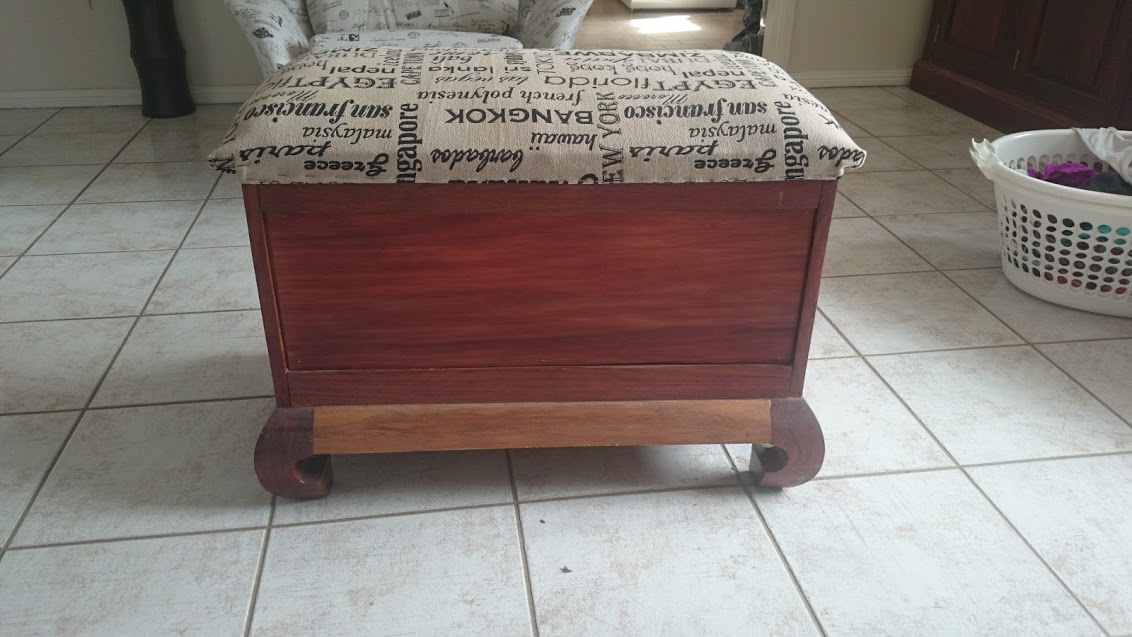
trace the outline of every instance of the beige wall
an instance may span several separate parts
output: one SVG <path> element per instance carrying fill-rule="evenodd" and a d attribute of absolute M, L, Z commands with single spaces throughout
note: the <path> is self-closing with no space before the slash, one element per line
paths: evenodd
<path fill-rule="evenodd" d="M 827 73 L 909 71 L 923 49 L 932 4 L 931 0 L 797 0 L 787 69 L 793 73 L 823 74 Z"/>
<path fill-rule="evenodd" d="M 0 91 L 28 91 L 94 89 L 137 89 L 137 80 L 129 54 L 129 38 L 121 0 L 1 0 L 0 5 Z M 258 84 L 262 77 L 247 41 L 221 0 L 176 0 L 178 26 L 185 47 L 190 85 L 214 87 Z"/>

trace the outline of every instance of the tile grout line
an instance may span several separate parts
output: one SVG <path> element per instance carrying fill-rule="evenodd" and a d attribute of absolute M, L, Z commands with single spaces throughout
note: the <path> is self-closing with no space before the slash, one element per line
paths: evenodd
<path fill-rule="evenodd" d="M 929 269 L 873 272 L 866 272 L 846 274 L 822 275 L 822 280 L 857 278 L 873 276 L 900 275 L 922 274 L 934 272 L 968 272 L 984 270 L 993 270 L 998 268 L 977 267 L 955 268 L 949 268 L 942 270 L 933 265 L 925 259 L 925 263 L 929 266 Z M 890 232 L 887 227 L 876 218 L 866 218 L 873 221 Z M 935 214 L 984 214 L 976 212 L 974 213 L 932 213 Z M 841 219 L 867 219 L 864 217 L 853 217 Z M 923 257 L 917 253 L 917 256 Z"/>
<path fill-rule="evenodd" d="M 878 370 L 872 364 L 868 357 L 861 354 L 860 350 L 848 338 L 835 323 L 826 316 L 827 320 L 836 332 L 860 358 L 873 375 L 877 377 L 888 391 L 896 398 L 901 405 L 917 422 L 924 431 L 945 454 L 953 464 L 953 468 L 959 467 L 959 463 L 951 453 L 928 427 L 921 417 L 915 412 L 907 402 Z M 905 354 L 892 354 L 896 356 Z"/>
<path fill-rule="evenodd" d="M 1036 344 L 1032 343 L 980 300 L 957 283 L 944 272 L 940 272 L 950 283 L 961 290 L 978 305 L 993 317 L 1009 329 L 1013 334 L 1024 342 L 1030 348 L 1099 404 L 1112 415 L 1127 426 L 1132 428 L 1132 420 L 1125 418 L 1093 392 L 1074 376 L 1065 370 L 1042 351 Z M 1119 339 L 1100 339 L 1104 340 L 1121 340 Z"/>
<path fill-rule="evenodd" d="M 918 170 L 927 172 L 982 206 L 984 210 L 995 211 L 978 199 L 972 194 L 964 190 L 937 173 L 942 170 L 956 170 L 964 168 L 931 168 L 911 157 L 885 142 L 883 137 L 891 138 L 898 137 L 950 136 L 979 136 L 967 129 L 960 128 L 958 124 L 952 123 L 933 113 L 894 94 L 888 93 L 891 95 L 905 101 L 913 107 L 960 129 L 960 132 L 941 135 L 892 135 L 880 136 L 869 133 L 855 137 L 868 137 L 876 140 L 917 166 L 919 169 L 906 169 L 867 171 L 858 171 L 854 173 L 859 175 L 883 173 L 908 172 L 914 170 Z M 858 204 L 852 202 L 870 218 L 902 215 L 873 215 Z M 948 212 L 910 213 L 914 214 L 956 214 L 962 212 L 980 212 L 978 211 L 950 211 Z M 852 110 L 877 110 L 875 109 L 848 109 Z"/>
<path fill-rule="evenodd" d="M 1003 512 L 976 482 L 965 467 L 961 465 L 929 428 L 917 412 L 913 410 L 880 373 L 873 367 L 866 357 L 864 362 L 882 381 L 928 434 L 942 451 L 955 463 L 955 467 L 978 492 L 1014 534 L 1030 551 L 1068 595 L 1076 602 L 1078 606 L 1100 629 L 1104 635 L 1108 633 L 1083 603 L 1074 591 L 1070 589 L 1044 558 L 1022 534 Z"/>
<path fill-rule="evenodd" d="M 985 500 L 1020 541 L 1030 550 L 1032 555 L 1044 566 L 1047 571 L 1062 588 L 1068 594 L 1103 633 L 1107 635 L 1106 631 L 1073 590 L 1069 588 L 1059 575 L 977 483 L 970 474 L 966 467 L 959 463 L 950 450 L 943 444 L 920 416 L 872 364 L 866 356 L 861 358 L 869 368 L 882 382 L 908 412 L 914 417 L 921 427 L 947 456 L 967 480 Z M 995 318 L 1001 322 L 1013 333 L 1020 338 L 1016 331 L 992 313 Z M 1026 343 L 1026 347 L 1037 350 L 1032 345 Z M 962 290 L 963 289 L 952 281 L 951 283 Z M 834 325 L 835 330 L 844 337 Z M 854 350 L 857 348 L 849 343 Z"/>
<path fill-rule="evenodd" d="M 49 463 L 16 523 L 13 527 L 3 548 L 7 549 L 14 540 L 44 487 L 74 436 L 87 411 L 91 406 L 94 400 L 143 315 L 145 310 L 173 263 L 173 258 L 170 257 L 144 303 L 98 379 L 91 390 L 78 416 Z M 199 217 L 205 204 L 207 197 L 198 208 L 197 212 L 182 238 L 182 245 Z M 110 164 L 108 163 L 76 196 L 67 207 L 68 208 L 94 183 Z M 219 181 L 219 175 L 210 192 L 215 189 Z M 144 124 L 138 133 L 145 128 Z"/>
<path fill-rule="evenodd" d="M 258 601 L 258 596 L 261 585 L 274 519 L 276 511 L 278 496 L 272 494 L 267 526 L 264 530 L 263 541 L 257 565 L 243 633 L 243 637 L 249 637 L 253 625 L 255 609 Z"/>
<path fill-rule="evenodd" d="M 493 502 L 493 503 L 414 510 L 410 510 L 335 518 L 319 519 L 300 522 L 274 523 L 272 528 L 276 530 L 281 529 L 316 526 L 339 523 L 350 523 L 427 514 L 435 514 L 484 509 L 510 507 L 512 502 Z"/>
<path fill-rule="evenodd" d="M 110 160 L 104 164 L 67 204 L 28 204 L 40 206 L 62 206 L 62 210 L 45 226 L 15 259 L 0 276 L 0 280 L 10 271 L 36 244 L 78 200 L 99 178 L 110 166 L 114 158 L 118 156 L 146 127 L 150 120 L 148 120 L 130 137 Z M 65 109 L 60 108 L 57 112 L 48 118 L 24 137 L 29 137 L 37 130 Z M 90 166 L 99 164 L 86 164 Z"/>
<path fill-rule="evenodd" d="M 880 352 L 867 354 L 859 354 L 862 358 L 875 357 L 885 357 L 952 352 L 1000 349 L 1023 347 L 1030 345 L 1024 342 L 1017 343 L 1013 343 L 990 345 L 979 345 L 937 349 L 916 350 L 889 352 Z"/>
<path fill-rule="evenodd" d="M 170 202 L 185 203 L 204 200 L 211 201 L 229 201 L 241 199 L 238 197 L 232 197 L 214 196 L 210 195 L 207 197 L 193 197 L 153 199 L 130 199 L 114 201 L 103 201 L 81 202 L 76 205 L 108 205 L 138 203 L 166 203 Z M 38 207 L 51 206 L 70 205 L 72 204 L 50 203 L 40 203 L 36 204 L 3 204 L 4 207 Z M 200 162 L 147 162 L 154 164 L 180 163 L 185 164 L 194 164 Z M 110 167 L 109 163 L 106 167 Z"/>
<path fill-rule="evenodd" d="M 989 496 L 964 467 L 960 467 L 960 470 L 969 482 L 1046 569 L 1047 571 L 1070 597 L 1076 602 L 1078 606 L 1093 622 L 1103 635 L 1110 634 L 1082 601 L 1075 591 L 1070 588 L 1061 577 L 1007 516 Z"/>
<path fill-rule="evenodd" d="M 152 407 L 171 406 L 189 404 L 252 400 L 274 398 L 274 394 L 265 394 L 263 395 L 238 396 L 215 398 L 209 398 L 149 403 L 118 404 L 88 407 L 85 411 L 97 411 Z M 82 411 L 82 408 L 76 407 L 67 409 L 26 411 L 20 412 L 8 412 L 0 413 L 0 417 L 57 414 Z"/>
<path fill-rule="evenodd" d="M 687 487 L 675 487 L 647 490 L 612 492 L 513 502 L 498 502 L 482 504 L 403 511 L 298 522 L 282 523 L 272 522 L 272 530 L 328 525 L 332 524 L 362 522 L 382 519 L 496 508 L 513 507 L 517 504 L 531 504 L 663 493 L 725 489 L 737 485 L 720 483 L 711 485 Z M 266 530 L 266 525 L 237 527 L 95 538 L 80 540 L 11 546 L 4 550 L 9 552 L 34 549 L 108 543 L 148 539 L 159 539 L 238 532 Z"/>
<path fill-rule="evenodd" d="M 812 603 L 806 594 L 793 568 L 782 549 L 777 538 L 772 531 L 756 501 L 753 492 L 755 485 L 744 484 L 739 470 L 725 445 L 720 445 L 724 454 L 737 478 L 738 485 L 750 505 L 763 531 L 769 540 L 781 564 L 786 571 L 794 588 L 801 599 L 814 625 L 822 637 L 827 637 L 827 632 L 813 607 Z"/>
<path fill-rule="evenodd" d="M 846 474 L 842 474 L 827 476 L 816 476 L 812 481 L 823 481 L 846 480 L 859 478 L 893 476 L 900 475 L 949 471 L 960 469 L 974 469 L 1022 464 L 1088 459 L 1093 458 L 1116 457 L 1132 455 L 1132 450 L 1122 451 L 1039 457 L 976 463 L 957 464 L 953 466 L 944 466 L 926 467 Z"/>
<path fill-rule="evenodd" d="M 1125 450 L 1123 451 L 1099 452 L 1069 455 L 1044 457 L 976 463 L 961 464 L 958 468 L 967 469 L 973 469 L 1033 463 L 1097 458 L 1116 457 L 1128 455 L 1132 455 L 1132 450 Z"/>
<path fill-rule="evenodd" d="M 973 349 L 984 349 L 1028 345 L 1038 351 L 1036 345 L 1055 344 L 1117 340 L 1126 340 L 1131 337 L 1098 338 L 1088 339 L 1034 342 L 1024 337 L 997 314 L 948 276 L 948 272 L 1001 271 L 1001 267 L 944 268 L 938 267 L 881 221 L 884 217 L 909 216 L 918 216 L 922 214 L 971 214 L 979 211 L 962 211 L 927 213 L 922 213 L 907 215 L 883 215 L 875 218 L 862 208 L 863 212 L 917 257 L 924 261 L 931 269 L 927 270 L 868 273 L 841 275 L 821 276 L 822 280 L 874 276 L 923 274 L 931 272 L 941 274 L 953 285 L 959 289 L 1015 335 L 1022 342 L 1013 344 L 963 347 L 874 354 L 868 356 L 891 355 L 898 355 Z M 1080 385 L 1074 377 L 1050 360 L 1057 368 Z M 1082 385 L 1088 393 L 1107 407 L 1103 402 Z M 997 211 L 987 207 L 988 213 L 997 215 Z M 1132 425 L 1109 408 L 1120 420 Z"/>
<path fill-rule="evenodd" d="M 117 254 L 137 252 L 168 252 L 177 250 L 177 247 L 164 247 L 162 248 L 146 248 L 111 250 L 83 250 L 64 252 L 52 252 L 27 254 L 26 257 L 44 257 L 99 254 Z M 196 250 L 213 249 L 213 246 L 201 246 L 184 248 L 190 250 Z M 80 205 L 118 205 L 115 203 L 100 203 L 98 204 L 77 204 Z M 245 247 L 243 246 L 215 246 L 215 248 L 234 247 Z M 191 203 L 191 200 L 178 203 Z"/>
<path fill-rule="evenodd" d="M 148 128 L 153 119 L 148 117 L 143 125 L 125 141 L 123 146 L 106 162 L 97 161 L 79 162 L 60 162 L 4 165 L 0 167 L 7 168 L 73 167 L 78 166 L 155 164 L 166 163 L 195 163 L 207 160 L 207 156 L 187 159 L 142 160 L 134 161 L 118 161 L 117 159 L 144 129 Z M 177 129 L 161 131 L 156 129 L 158 133 L 168 133 L 191 134 L 196 131 L 207 133 L 216 133 L 218 137 L 222 137 L 228 128 L 203 128 L 201 129 Z M 0 153 L 0 157 L 14 149 L 16 145 L 31 137 L 33 132 L 47 123 L 46 120 L 7 149 Z M 43 136 L 66 136 L 85 133 L 44 133 Z M 91 134 L 102 134 L 111 135 L 116 134 L 127 135 L 128 131 L 110 131 L 102 133 L 87 133 Z"/>
<path fill-rule="evenodd" d="M 879 471 L 848 474 L 839 474 L 827 476 L 817 476 L 811 479 L 811 482 L 828 482 L 842 480 L 849 480 L 859 478 L 867 478 L 904 475 L 950 471 L 957 469 L 958 465 L 951 466 L 943 466 L 921 467 L 909 468 L 886 471 Z"/>
<path fill-rule="evenodd" d="M 532 636 L 539 637 L 539 628 L 537 616 L 537 611 L 533 594 L 533 585 L 530 573 L 527 547 L 518 496 L 511 450 L 506 449 L 505 456 L 512 498 L 512 510 L 516 525 L 525 590 L 525 594 L 531 626 Z"/>
<path fill-rule="evenodd" d="M 87 399 L 83 407 L 79 410 L 73 423 L 41 475 L 36 486 L 20 514 L 16 522 L 12 527 L 4 543 L 0 546 L 0 550 L 7 550 L 15 539 L 18 532 L 55 467 L 74 435 L 85 413 L 85 409 L 90 406 L 98 389 L 101 385 L 133 329 L 132 325 L 128 332 L 119 345 Z M 16 260 L 8 268 L 4 274 L 0 274 L 0 279 L 16 265 L 16 264 L 35 244 L 105 171 L 110 166 L 109 161 L 86 183 L 41 232 L 28 245 Z M 60 109 L 40 126 L 64 110 Z M 145 126 L 144 124 L 130 139 L 132 140 Z"/>
<path fill-rule="evenodd" d="M 0 321 L 0 325 L 36 323 L 46 323 L 76 321 L 130 318 L 140 315 L 136 314 L 121 314 L 110 316 L 87 316 L 44 319 L 35 319 L 12 321 Z M 239 308 L 185 311 L 177 312 L 164 312 L 146 313 L 141 316 L 177 316 L 203 314 L 249 312 L 258 312 L 260 308 L 254 307 L 250 308 Z M 168 252 L 179 253 L 179 250 L 164 250 L 160 252 Z M 170 260 L 175 259 L 175 254 Z"/>
<path fill-rule="evenodd" d="M 1031 348 L 1035 350 L 1038 354 L 1055 368 L 1068 378 L 1102 406 L 1110 413 L 1126 425 L 1132 428 L 1132 418 L 1126 418 L 1119 413 L 1105 401 L 1098 396 L 1078 379 L 1067 371 L 1059 364 L 1051 358 L 1035 344 L 1031 344 Z M 1129 340 L 1127 339 L 1099 339 L 1102 340 Z M 1041 343 L 1044 345 L 1057 343 Z"/>
<path fill-rule="evenodd" d="M 512 485 L 511 483 L 512 489 L 512 500 L 513 500 L 512 504 L 515 510 L 516 520 L 519 525 L 520 541 L 522 545 L 522 538 L 521 517 L 519 514 L 519 503 L 515 486 L 514 479 L 514 475 L 511 469 L 510 453 L 508 451 L 508 459 L 509 471 L 511 479 Z M 991 466 L 997 464 L 1010 464 L 1016 462 L 1034 462 L 1046 460 L 1050 460 L 1047 458 L 1042 458 L 1044 459 L 1039 459 L 1016 461 L 1000 463 L 989 463 L 973 465 L 965 465 L 968 466 L 974 467 L 987 466 Z M 528 601 L 530 602 L 532 599 L 530 589 L 529 577 L 529 573 L 527 572 L 527 568 L 525 556 L 525 548 L 523 548 L 523 553 L 524 569 L 525 575 L 528 581 L 527 580 L 528 591 L 527 589 L 528 595 Z M 269 518 L 268 529 L 267 527 L 266 532 L 269 536 L 271 528 L 275 510 L 275 498 L 272 498 L 272 504 L 271 513 Z M 761 512 L 759 510 L 757 504 L 755 504 L 753 497 L 749 492 L 748 497 L 752 500 L 752 504 L 755 506 L 756 512 L 760 512 L 760 518 L 763 522 L 763 523 L 769 534 L 769 527 L 765 524 L 765 520 L 762 520 Z M 264 548 L 261 553 L 260 569 L 262 570 L 262 565 L 267 548 L 266 547 L 267 541 L 265 536 Z M 622 495 L 625 493 L 611 493 L 609 494 L 596 494 L 591 497 L 606 497 L 611 496 Z M 117 408 L 115 407 L 106 407 L 98 408 L 88 407 L 84 409 L 80 415 L 85 415 L 86 411 L 89 411 L 95 409 L 102 409 Z M 1054 363 L 1053 364 L 1053 360 L 1048 361 L 1072 379 L 1075 381 L 1077 380 L 1071 375 L 1067 373 Z M 834 326 L 834 328 L 850 346 L 850 347 L 854 347 L 851 343 L 849 343 L 848 339 L 845 339 L 843 334 Z M 1116 452 L 1109 454 L 1093 454 L 1096 455 L 1119 455 L 1125 453 L 1130 453 L 1128 452 Z M 874 475 L 886 475 L 890 473 L 907 473 L 910 471 L 900 471 L 896 472 L 891 472 L 876 474 Z M 1 560 L 6 553 L 3 547 L 0 547 L 0 558 Z M 553 499 L 542 500 L 545 501 L 553 501 L 565 499 L 576 499 L 574 498 L 551 498 Z M 1015 347 L 1023 344 L 1017 344 L 1015 345 L 991 346 L 989 347 Z M 846 477 L 858 477 L 856 476 L 835 476 L 828 479 L 836 479 Z M 861 358 L 867 362 L 867 358 L 863 356 L 858 353 L 855 357 L 857 358 Z M 259 579 L 262 575 L 261 571 L 260 574 L 256 581 L 255 587 L 258 589 L 259 583 Z M 250 630 L 251 623 L 251 619 L 249 615 L 247 626 L 247 630 Z M 931 470 L 944 470 L 956 467 L 944 467 L 946 468 L 934 469 L 928 469 Z M 1033 344 L 1023 339 L 1023 343 L 1030 345 L 1033 349 Z M 901 352 L 898 354 L 910 354 L 908 353 L 914 354 L 919 352 Z M 889 386 L 890 391 L 892 391 L 899 399 L 899 395 Z M 11 538 L 14 538 L 16 529 L 14 528 L 11 535 Z M 872 369 L 874 373 L 880 376 L 876 371 L 871 365 L 868 366 Z M 963 465 L 958 465 L 959 470 L 963 470 L 965 466 Z M 426 513 L 432 511 L 422 511 L 420 512 L 409 512 L 412 513 Z M 956 350 L 971 349 L 973 348 L 954 348 Z M 253 603 L 251 608 L 255 609 L 254 608 L 254 598 L 255 592 L 253 592 Z M 991 315 L 997 319 L 999 317 L 992 312 Z M 1015 530 L 1019 535 L 1022 535 L 1015 529 L 1011 523 L 1011 528 Z M 216 532 L 227 532 L 231 530 L 219 530 Z M 341 521 L 343 520 L 329 520 L 328 522 L 334 522 Z M 32 499 L 33 501 L 38 494 L 38 488 L 35 495 Z M 40 239 L 38 237 L 31 243 L 33 244 Z M 937 268 L 934 270 L 941 273 L 945 273 Z M 1115 340 L 1113 339 L 1091 339 L 1094 340 Z M 374 516 L 368 516 L 359 519 L 367 519 Z M 772 539 L 775 543 L 777 550 L 777 542 L 773 539 L 773 535 L 771 535 Z M 985 493 L 983 493 L 984 497 L 989 501 L 989 497 L 987 497 Z M 931 350 L 934 351 L 953 351 L 951 350 Z M 235 399 L 215 399 L 218 400 L 237 400 Z M 205 402 L 203 401 L 183 401 L 186 402 Z M 734 461 L 732 458 L 730 460 L 734 468 Z M 785 560 L 784 556 L 780 553 L 780 558 Z M 91 184 L 97 178 L 97 174 L 94 179 L 91 180 Z M 211 201 L 211 193 L 209 197 L 206 201 Z M 139 319 L 143 316 L 140 313 L 137 318 Z M 1082 456 L 1068 456 L 1068 458 L 1078 457 Z M 537 635 L 537 624 L 535 624 L 535 630 Z M 219 181 L 217 184 L 214 184 L 214 190 L 218 185 Z M 1088 393 L 1091 395 L 1093 393 L 1089 392 L 1087 388 L 1085 388 Z M 915 414 L 913 411 L 912 413 L 905 403 L 905 407 L 908 408 L 911 413 Z M 190 533 L 186 535 L 194 535 L 197 533 Z M 47 473 L 50 473 L 51 468 L 50 466 Z M 209 313 L 207 312 L 193 312 L 196 313 Z M 62 411 L 74 411 L 72 410 L 59 410 Z M 123 538 L 126 539 L 138 539 L 136 538 Z M 66 445 L 67 441 L 65 441 L 63 445 L 64 446 Z M 183 247 L 177 249 L 179 252 Z M 73 205 L 73 201 L 72 204 L 68 204 L 68 206 Z M 109 372 L 109 366 L 106 371 Z M 298 523 L 294 526 L 300 526 Z M 945 454 L 947 449 L 944 448 Z M 158 285 L 161 283 L 159 279 Z M 948 277 L 949 282 L 951 277 Z M 117 358 L 117 353 L 114 357 Z M 968 479 L 971 479 L 968 474 Z M 1033 547 L 1030 547 L 1033 552 Z M 804 593 L 802 598 L 805 598 Z M 978 304 L 981 306 L 983 305 L 980 303 Z M 127 340 L 129 336 L 127 333 Z M 111 365 L 112 367 L 113 362 L 112 360 Z M 97 386 L 96 388 L 95 394 L 97 391 Z M 921 425 L 924 426 L 922 422 L 921 421 Z M 29 501 L 29 508 L 31 504 Z M 22 522 L 22 515 L 21 517 L 21 524 Z M 821 629 L 820 624 L 819 625 L 819 629 Z M 1074 341 L 1067 341 L 1070 342 L 1076 342 Z M 98 383 L 101 384 L 102 380 Z M 942 445 L 939 446 L 943 449 Z M 682 489 L 675 489 L 678 490 L 684 490 Z M 644 491 L 647 492 L 653 492 L 651 491 Z M 994 508 L 998 511 L 997 507 Z M 1001 511 L 998 512 L 1002 515 Z M 1035 554 L 1038 553 L 1034 550 Z M 869 216 L 868 218 L 874 218 Z M 879 224 L 883 226 L 885 224 Z M 186 231 L 186 237 L 188 234 Z M 990 267 L 985 269 L 991 269 Z M 836 278 L 835 276 L 830 278 Z M 954 281 L 950 281 L 953 283 L 954 285 Z M 978 302 L 977 298 L 976 300 L 977 304 Z M 124 345 L 125 341 L 124 339 L 123 343 Z M 881 378 L 883 382 L 883 377 L 881 377 Z M 176 404 L 175 402 L 170 404 Z M 67 440 L 69 441 L 69 435 Z M 729 453 L 728 455 L 729 459 L 730 457 Z M 55 465 L 52 463 L 52 467 Z M 1009 520 L 1007 520 L 1007 521 L 1009 525 Z M 797 587 L 797 582 L 795 582 L 795 583 Z M 1072 591 L 1068 591 L 1071 593 L 1072 595 Z M 1048 357 L 1045 359 L 1049 360 Z M 93 398 L 94 393 L 91 397 Z M 992 506 L 994 506 L 993 503 L 992 501 Z M 405 515 L 403 514 L 397 514 L 400 515 Z M 64 212 L 67 208 L 66 206 Z M 60 215 L 64 213 L 61 212 Z M 57 215 L 56 219 L 59 217 Z M 14 266 L 15 261 L 13 261 Z M 155 284 L 155 289 L 157 287 Z M 1117 414 L 1118 418 L 1120 416 Z M 1024 542 L 1026 540 L 1023 538 Z M 1005 324 L 1005 321 L 1002 322 Z M 1006 326 L 1009 328 L 1009 325 Z M 966 471 L 963 472 L 966 474 Z M 143 124 L 143 128 L 145 127 Z M 919 420 L 918 415 L 917 418 Z M 198 215 L 199 217 L 199 210 Z M 855 347 L 854 350 L 856 351 Z M 966 290 L 963 291 L 966 292 Z M 148 300 L 147 303 L 148 306 Z M 132 327 L 131 330 L 132 333 Z M 887 387 L 887 381 L 886 384 Z M 1068 588 L 1065 589 L 1068 590 Z M 533 613 L 533 607 L 532 610 Z M 812 614 L 812 608 L 811 611 Z M 195 219 L 194 222 L 195 224 Z M 46 228 L 45 231 L 46 233 Z M 984 308 L 985 310 L 985 305 Z M 136 320 L 135 323 L 136 325 Z M 119 351 L 120 353 L 120 348 Z M 848 358 L 850 357 L 845 357 Z M 73 428 L 72 431 L 73 433 Z M 938 445 L 938 440 L 937 443 Z M 711 487 L 706 487 L 709 488 Z M 26 510 L 25 513 L 26 515 Z M 1044 564 L 1044 559 L 1043 562 Z M 800 587 L 799 590 L 800 592 Z M 832 326 L 832 322 L 831 323 Z M 746 492 L 746 488 L 745 489 Z"/>
<path fill-rule="evenodd" d="M 19 263 L 35 243 L 42 238 L 66 211 L 75 203 L 73 199 L 69 204 L 44 204 L 49 205 L 63 206 L 62 208 L 40 232 L 29 243 L 19 255 L 13 255 L 15 257 L 0 275 L 0 280 Z M 101 171 L 95 175 L 87 185 L 88 186 L 101 175 Z M 76 195 L 76 198 L 82 194 L 86 187 Z"/>
<path fill-rule="evenodd" d="M 734 459 L 726 449 L 726 445 L 720 445 L 731 468 L 736 482 L 732 484 L 719 483 L 706 485 L 672 487 L 626 491 L 617 491 L 547 498 L 425 509 L 399 511 L 388 513 L 333 518 L 300 522 L 278 523 L 274 521 L 275 509 L 270 512 L 271 530 L 325 525 L 471 510 L 510 507 L 516 504 L 536 504 L 654 494 L 703 491 L 730 488 L 736 485 L 745 489 L 756 486 L 742 480 L 744 472 L 737 469 Z M 1132 455 L 1132 451 L 1122 451 L 1079 455 L 1048 457 L 950 466 L 930 467 L 819 477 L 813 478 L 815 482 L 939 472 L 976 468 L 1101 457 Z M 81 540 L 12 546 L 0 551 L 5 552 L 150 539 L 160 539 L 266 530 L 268 526 L 247 526 L 162 533 L 106 537 Z"/>
<path fill-rule="evenodd" d="M 935 273 L 942 275 L 949 283 L 959 290 L 1019 339 L 1022 342 L 1013 346 L 1019 346 L 1023 344 L 1043 358 L 1072 382 L 1101 405 L 1111 414 L 1126 425 L 1132 428 L 1132 421 L 1123 417 L 1076 378 L 1061 367 L 1005 320 L 965 288 L 957 283 L 948 273 L 958 270 L 941 270 L 884 224 L 876 222 L 913 253 L 933 267 Z M 1001 268 L 977 268 L 983 270 L 1001 270 Z M 955 350 L 933 350 L 937 351 L 957 351 Z M 988 349 L 991 347 L 983 347 L 979 349 Z M 1102 340 L 1113 340 L 1111 339 L 1098 339 Z M 874 373 L 880 374 L 874 369 Z"/>
<path fill-rule="evenodd" d="M 35 488 L 22 509 L 20 515 L 10 529 L 4 541 L 0 545 L 0 553 L 5 553 L 11 549 L 18 531 L 26 517 L 29 513 L 36 498 L 46 482 L 51 472 L 81 420 L 82 412 L 77 412 L 74 416 L 67 434 L 59 444 L 51 460 L 43 470 L 39 477 Z"/>
<path fill-rule="evenodd" d="M 569 501 L 648 494 L 680 492 L 685 491 L 699 491 L 726 488 L 734 486 L 728 482 L 721 480 L 712 484 L 665 487 L 650 489 L 641 489 L 570 495 L 547 498 L 538 498 L 519 500 L 519 504 L 533 504 Z"/>
<path fill-rule="evenodd" d="M 883 108 L 830 110 L 837 113 L 838 116 L 843 118 L 867 133 L 866 135 L 860 135 L 857 137 L 862 137 L 866 136 L 875 138 L 886 137 L 911 136 L 942 135 L 950 135 L 967 134 L 966 129 L 961 128 L 957 123 L 950 122 L 935 114 L 915 104 L 908 102 L 911 109 L 921 112 L 960 132 L 912 135 L 896 135 L 892 134 L 884 135 L 870 131 L 863 126 L 852 120 L 849 116 L 844 114 L 847 111 L 891 110 L 907 110 L 909 107 L 902 107 L 894 109 L 890 108 Z M 894 95 L 899 99 L 905 99 Z"/>
<path fill-rule="evenodd" d="M 0 157 L 9 152 L 17 145 L 25 140 L 65 109 L 62 107 L 55 107 L 55 112 L 49 115 L 42 121 L 27 132 L 20 136 L 18 140 L 0 153 Z"/>
<path fill-rule="evenodd" d="M 258 531 L 265 531 L 268 527 L 260 525 L 187 531 L 145 534 L 109 537 L 91 538 L 87 539 L 11 546 L 4 550 L 7 553 L 12 553 L 32 550 L 118 543 L 143 540 L 158 540 L 200 536 L 217 535 Z"/>

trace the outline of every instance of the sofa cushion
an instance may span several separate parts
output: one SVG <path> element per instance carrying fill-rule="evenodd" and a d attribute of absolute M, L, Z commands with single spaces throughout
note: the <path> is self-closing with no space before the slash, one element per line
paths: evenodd
<path fill-rule="evenodd" d="M 409 29 L 429 29 L 496 34 L 507 34 L 516 22 L 518 14 L 518 0 L 306 0 L 312 26 L 316 33 Z"/>
<path fill-rule="evenodd" d="M 218 170 L 237 173 L 245 183 L 296 183 L 518 181 L 589 183 L 830 180 L 863 163 L 866 153 L 848 136 L 825 106 L 774 64 L 752 54 L 707 50 L 683 51 L 567 51 L 350 47 L 309 53 L 269 77 L 238 111 L 235 124 L 210 160 Z"/>
<path fill-rule="evenodd" d="M 497 49 L 520 49 L 524 47 L 518 40 L 506 36 L 452 31 L 404 29 L 405 30 L 332 33 L 316 35 L 311 41 L 312 50 L 319 50 L 355 46 L 377 46 L 415 48 L 474 48 Z"/>

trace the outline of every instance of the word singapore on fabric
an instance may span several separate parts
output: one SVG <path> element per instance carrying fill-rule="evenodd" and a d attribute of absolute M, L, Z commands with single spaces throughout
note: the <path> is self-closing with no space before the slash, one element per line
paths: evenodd
<path fill-rule="evenodd" d="M 269 78 L 238 113 L 237 123 L 211 161 L 218 169 L 241 173 L 246 181 L 583 183 L 602 184 L 656 182 L 830 179 L 863 162 L 865 154 L 842 130 L 832 113 L 780 68 L 755 56 L 721 51 L 579 51 L 459 49 L 409 49 L 349 46 L 306 54 Z"/>

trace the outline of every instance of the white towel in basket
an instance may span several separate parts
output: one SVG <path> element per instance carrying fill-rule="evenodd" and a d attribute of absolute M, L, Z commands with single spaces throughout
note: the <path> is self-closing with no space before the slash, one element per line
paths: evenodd
<path fill-rule="evenodd" d="M 1106 162 L 1127 181 L 1132 183 L 1132 132 L 1123 132 L 1111 127 L 1098 129 L 1074 129 L 1096 157 Z"/>

